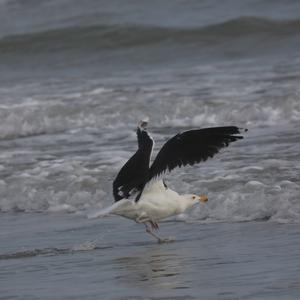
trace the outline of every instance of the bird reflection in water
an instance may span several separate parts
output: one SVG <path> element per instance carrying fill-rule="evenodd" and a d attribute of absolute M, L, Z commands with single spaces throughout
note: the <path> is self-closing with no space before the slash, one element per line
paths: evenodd
<path fill-rule="evenodd" d="M 183 284 L 181 275 L 184 270 L 184 266 L 183 257 L 172 251 L 168 251 L 160 248 L 156 249 L 150 248 L 146 249 L 144 248 L 141 252 L 133 256 L 123 257 L 116 259 L 115 262 L 120 268 L 120 275 L 116 278 L 120 283 L 135 287 L 139 284 L 141 288 L 151 287 L 154 288 L 160 288 L 165 287 L 169 289 L 181 289 L 190 288 Z"/>

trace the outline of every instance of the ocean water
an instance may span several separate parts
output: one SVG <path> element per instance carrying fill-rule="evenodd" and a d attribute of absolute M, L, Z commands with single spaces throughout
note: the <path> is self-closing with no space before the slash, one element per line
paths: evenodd
<path fill-rule="evenodd" d="M 283 1 L 191 1 L 133 1 L 65 0 L 42 1 L 0 0 L 0 293 L 0 299 L 250 299 L 300 299 L 300 293 L 300 175 L 300 2 L 291 0 Z M 144 231 L 144 227 L 118 217 L 89 220 L 87 214 L 112 203 L 112 181 L 121 167 L 137 148 L 135 130 L 139 119 L 149 117 L 149 130 L 156 141 L 155 154 L 167 139 L 180 131 L 201 127 L 234 125 L 249 129 L 244 139 L 233 144 L 207 162 L 177 170 L 166 176 L 167 185 L 181 193 L 189 192 L 207 194 L 209 201 L 180 216 L 161 223 L 161 235 L 175 237 L 175 243 L 157 245 Z"/>

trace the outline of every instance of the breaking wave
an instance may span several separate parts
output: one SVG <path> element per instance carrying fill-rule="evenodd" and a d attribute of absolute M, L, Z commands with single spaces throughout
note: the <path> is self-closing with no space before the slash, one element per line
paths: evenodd
<path fill-rule="evenodd" d="M 300 20 L 281 21 L 254 17 L 240 17 L 222 23 L 193 28 L 174 28 L 137 25 L 132 24 L 119 26 L 117 25 L 100 25 L 64 28 L 40 32 L 5 37 L 0 40 L 0 53 L 5 54 L 11 54 L 15 53 L 27 55 L 33 55 L 37 53 L 50 53 L 54 51 L 59 52 L 63 51 L 96 52 L 107 49 L 116 50 L 131 47 L 143 47 L 157 44 L 162 45 L 171 43 L 181 45 L 197 44 L 202 47 L 219 44 L 241 39 L 249 37 L 260 39 L 264 36 L 264 45 L 274 39 L 299 36 L 300 28 Z"/>
<path fill-rule="evenodd" d="M 255 96 L 259 90 L 265 87 L 258 86 L 252 90 L 247 87 L 242 87 L 238 90 L 226 87 L 226 91 L 217 92 L 211 86 L 211 92 L 215 99 L 207 100 L 195 99 L 186 98 L 177 95 L 175 90 L 149 91 L 142 89 L 135 91 L 119 89 L 114 90 L 98 89 L 83 92 L 75 96 L 61 94 L 61 100 L 32 99 L 16 105 L 0 105 L 0 139 L 5 139 L 64 132 L 84 128 L 93 128 L 97 131 L 110 130 L 125 127 L 131 130 L 139 118 L 146 113 L 151 116 L 151 123 L 158 127 L 187 127 L 216 126 L 234 123 L 240 126 L 256 127 L 293 124 L 297 125 L 300 120 L 300 104 L 298 87 L 294 86 L 294 95 L 290 95 L 284 99 L 280 97 L 273 98 L 265 97 L 257 101 L 240 101 L 240 97 L 247 98 Z M 130 101 L 133 96 L 144 100 L 140 102 Z M 157 107 L 162 108 L 163 114 L 156 114 Z M 150 97 L 151 103 L 147 102 Z"/>

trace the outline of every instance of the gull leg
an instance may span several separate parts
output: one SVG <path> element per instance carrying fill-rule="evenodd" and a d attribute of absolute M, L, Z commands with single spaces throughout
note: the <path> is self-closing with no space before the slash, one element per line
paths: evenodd
<path fill-rule="evenodd" d="M 151 220 L 149 222 L 151 226 L 152 229 L 155 230 L 159 230 L 159 226 L 158 223 Z"/>
<path fill-rule="evenodd" d="M 158 224 L 155 222 L 154 221 L 152 225 L 152 221 L 149 221 L 149 222 L 151 225 L 152 229 L 146 224 L 148 223 L 144 223 L 146 228 L 146 232 L 153 236 L 153 237 L 157 239 L 158 243 L 162 243 L 171 242 L 173 241 L 170 239 L 164 239 L 160 237 L 151 230 L 154 229 L 158 229 Z M 156 227 L 153 227 L 154 226 Z"/>
<path fill-rule="evenodd" d="M 148 225 L 147 223 L 144 223 L 146 228 L 146 232 L 153 236 L 153 237 L 157 239 L 158 243 L 160 243 L 164 240 L 162 239 L 152 231 L 152 230 Z M 153 226 L 154 225 L 150 222 L 149 222 L 151 225 L 154 230 Z"/>

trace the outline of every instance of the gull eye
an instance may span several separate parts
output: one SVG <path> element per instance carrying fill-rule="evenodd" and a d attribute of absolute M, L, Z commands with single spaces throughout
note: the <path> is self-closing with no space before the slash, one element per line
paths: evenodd
<path fill-rule="evenodd" d="M 196 197 L 197 196 L 192 196 L 192 199 L 195 199 Z"/>

